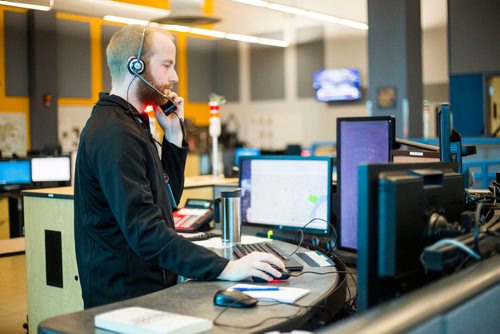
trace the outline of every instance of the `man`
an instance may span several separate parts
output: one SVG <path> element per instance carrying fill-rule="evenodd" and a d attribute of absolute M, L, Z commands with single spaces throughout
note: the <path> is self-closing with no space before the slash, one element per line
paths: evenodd
<path fill-rule="evenodd" d="M 271 274 L 279 278 L 280 274 L 273 266 L 284 269 L 284 264 L 274 256 L 263 253 L 254 253 L 235 261 L 229 261 L 204 248 L 193 243 L 175 233 L 172 212 L 172 201 L 179 202 L 183 190 L 184 170 L 187 153 L 187 144 L 184 138 L 182 124 L 184 101 L 171 90 L 178 78 L 174 68 L 176 51 L 174 43 L 166 32 L 149 27 L 133 26 L 123 28 L 112 37 L 107 49 L 107 57 L 112 79 L 112 89 L 110 94 L 101 93 L 81 136 L 76 165 L 75 190 L 75 241 L 77 261 L 85 308 L 101 305 L 147 294 L 171 286 L 177 282 L 177 273 L 185 277 L 207 280 L 219 279 L 228 280 L 240 280 L 253 275 L 270 281 Z M 161 160 L 150 132 L 148 116 L 143 111 L 146 105 L 153 105 L 157 120 L 165 134 L 161 148 Z M 165 105 L 168 97 L 176 107 L 176 112 L 166 116 L 159 106 Z"/>

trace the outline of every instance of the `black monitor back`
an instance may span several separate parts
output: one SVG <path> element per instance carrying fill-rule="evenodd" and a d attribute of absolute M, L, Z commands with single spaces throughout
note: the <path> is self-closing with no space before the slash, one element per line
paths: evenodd
<path fill-rule="evenodd" d="M 456 163 L 435 163 L 391 164 L 359 165 L 358 170 L 358 205 L 358 309 L 363 311 L 381 302 L 412 289 L 421 284 L 425 284 L 428 278 L 421 275 L 407 275 L 419 269 L 419 254 L 430 239 L 423 234 L 426 215 L 432 210 L 444 210 L 451 221 L 457 219 L 464 207 L 462 175 L 456 173 Z M 446 175 L 440 184 L 425 186 L 409 174 L 410 170 L 438 170 Z"/>

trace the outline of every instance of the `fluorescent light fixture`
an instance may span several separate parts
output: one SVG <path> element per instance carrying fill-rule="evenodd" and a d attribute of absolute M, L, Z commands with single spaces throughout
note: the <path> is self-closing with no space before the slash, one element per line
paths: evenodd
<path fill-rule="evenodd" d="M 171 31 L 181 32 L 217 38 L 223 38 L 231 40 L 274 46 L 279 47 L 285 47 L 289 46 L 289 43 L 283 40 L 278 40 L 266 38 L 261 38 L 254 36 L 230 33 L 213 30 L 190 27 L 187 26 L 152 23 L 148 21 L 129 18 L 105 15 L 103 20 L 114 22 L 129 24 L 138 24 L 144 26 L 150 25 Z"/>
<path fill-rule="evenodd" d="M 199 35 L 212 37 L 219 38 L 223 38 L 227 35 L 225 34 L 227 33 L 218 31 L 205 29 L 197 28 L 191 28 L 189 31 L 190 33 Z"/>
<path fill-rule="evenodd" d="M 285 41 L 281 40 L 270 39 L 266 38 L 259 38 L 257 42 L 259 44 L 274 46 L 281 47 L 288 47 L 289 45 L 289 43 Z"/>
<path fill-rule="evenodd" d="M 253 43 L 257 43 L 259 39 L 260 38 L 252 36 L 246 35 L 237 34 L 231 33 L 227 33 L 225 38 L 227 39 L 245 42 Z"/>
<path fill-rule="evenodd" d="M 160 27 L 170 31 L 181 32 L 189 32 L 191 28 L 186 26 L 176 25 L 167 25 L 163 24 L 158 26 L 160 26 Z"/>
<path fill-rule="evenodd" d="M 357 29 L 362 30 L 368 30 L 368 25 L 362 22 L 346 19 L 335 16 L 313 11 L 312 11 L 297 7 L 284 5 L 279 4 L 261 0 L 232 0 L 235 2 L 259 7 L 266 8 L 290 14 L 309 17 L 310 18 L 319 20 L 331 23 L 343 25 L 348 27 Z"/>
<path fill-rule="evenodd" d="M 295 7 L 277 4 L 273 3 L 269 3 L 267 6 L 267 8 L 278 11 L 291 14 L 298 15 L 305 15 L 306 11 L 306 10 Z"/>
<path fill-rule="evenodd" d="M 12 6 L 17 7 L 23 8 L 30 9 L 45 11 L 50 11 L 53 5 L 53 0 L 51 0 L 46 2 L 50 5 L 47 5 L 49 6 L 32 4 L 18 2 L 8 1 L 0 1 L 0 5 Z"/>
<path fill-rule="evenodd" d="M 339 22 L 339 24 L 350 27 L 362 30 L 368 30 L 368 25 L 364 23 L 346 19 L 341 19 Z"/>
<path fill-rule="evenodd" d="M 268 6 L 268 2 L 267 1 L 257 0 L 233 0 L 233 1 L 245 4 L 261 7 L 266 7 Z"/>
<path fill-rule="evenodd" d="M 332 23 L 339 23 L 340 19 L 334 16 L 329 15 L 316 12 L 307 11 L 305 14 L 307 17 L 319 20 Z"/>
<path fill-rule="evenodd" d="M 134 19 L 130 18 L 119 17 L 115 16 L 107 15 L 105 17 L 104 15 L 104 20 L 114 22 L 128 24 L 136 24 L 140 25 L 145 26 L 149 24 L 149 21 L 143 20 Z"/>

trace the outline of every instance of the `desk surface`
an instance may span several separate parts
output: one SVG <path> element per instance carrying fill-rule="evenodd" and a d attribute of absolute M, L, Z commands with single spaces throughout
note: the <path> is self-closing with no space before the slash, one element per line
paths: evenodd
<path fill-rule="evenodd" d="M 215 186 L 236 185 L 238 184 L 238 178 L 215 178 L 212 176 L 197 176 L 195 177 L 186 177 L 184 187 L 185 189 L 203 187 Z M 74 192 L 74 187 L 58 187 L 56 188 L 49 188 L 26 190 L 22 190 L 22 196 L 48 197 L 59 198 L 73 198 Z"/>
<path fill-rule="evenodd" d="M 213 297 L 216 291 L 230 287 L 237 283 L 225 281 L 213 281 L 207 282 L 189 281 L 152 294 L 120 302 L 48 319 L 41 322 L 38 328 L 38 333 L 109 333 L 94 327 L 93 319 L 96 314 L 128 306 L 139 306 L 206 318 L 214 320 L 225 308 L 213 305 Z M 263 302 L 259 302 L 258 307 L 247 309 L 227 309 L 218 320 L 218 323 L 240 326 L 256 326 L 251 328 L 241 329 L 232 327 L 214 326 L 212 333 L 231 333 L 236 331 L 244 333 L 264 332 L 277 329 L 285 331 L 297 328 L 307 321 L 317 312 L 319 308 L 300 308 L 296 306 Z M 305 273 L 297 277 L 292 277 L 285 282 L 276 283 L 281 286 L 307 288 L 311 292 L 295 303 L 302 306 L 324 305 L 325 299 L 339 291 L 339 275 L 334 267 L 322 268 L 316 267 L 312 268 L 304 263 L 304 272 L 332 272 L 332 274 L 319 275 L 310 273 Z M 283 250 L 292 252 L 296 246 L 278 241 L 272 241 L 278 244 Z M 225 250 L 213 250 L 222 255 Z"/>

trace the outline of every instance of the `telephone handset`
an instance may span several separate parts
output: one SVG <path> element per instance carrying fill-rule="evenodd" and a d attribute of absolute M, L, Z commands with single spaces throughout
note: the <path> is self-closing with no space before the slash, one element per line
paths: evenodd
<path fill-rule="evenodd" d="M 160 106 L 166 116 L 168 116 L 172 113 L 177 109 L 177 107 L 171 99 L 167 98 L 167 102 L 164 104 Z"/>
<path fill-rule="evenodd" d="M 173 213 L 175 229 L 180 232 L 197 232 L 211 229 L 210 223 L 213 219 L 212 201 L 204 199 L 188 199 L 186 202 L 185 207 L 178 210 Z"/>

